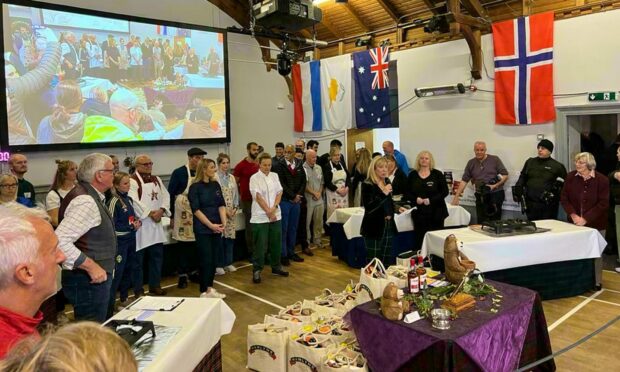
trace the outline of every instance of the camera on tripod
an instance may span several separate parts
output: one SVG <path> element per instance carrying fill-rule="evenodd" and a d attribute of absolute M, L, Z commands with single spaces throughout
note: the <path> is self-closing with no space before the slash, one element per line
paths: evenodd
<path fill-rule="evenodd" d="M 476 188 L 476 193 L 481 194 L 479 195 L 483 198 L 487 196 L 492 192 L 491 185 L 494 185 L 501 181 L 501 177 L 500 175 L 496 175 L 493 179 L 489 180 L 486 184 L 478 185 Z"/>
<path fill-rule="evenodd" d="M 545 190 L 541 193 L 540 198 L 543 203 L 550 205 L 557 201 L 563 187 L 564 183 L 564 179 L 558 177 L 556 179 L 548 190 Z"/>

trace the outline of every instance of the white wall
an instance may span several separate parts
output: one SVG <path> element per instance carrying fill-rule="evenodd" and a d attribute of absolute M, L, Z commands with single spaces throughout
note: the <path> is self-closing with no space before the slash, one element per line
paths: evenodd
<path fill-rule="evenodd" d="M 499 155 L 510 172 L 514 174 L 520 170 L 527 157 L 535 156 L 538 132 L 554 142 L 554 124 L 523 126 L 502 126 L 494 124 L 494 106 L 493 93 L 478 92 L 474 94 L 421 99 L 400 113 L 400 130 L 401 148 L 411 165 L 418 151 L 425 148 L 434 154 L 437 167 L 444 170 L 453 169 L 462 171 L 468 158 L 473 157 L 473 142 L 478 139 L 486 141 L 489 153 Z M 594 91 L 617 90 L 620 85 L 620 52 L 620 39 L 615 37 L 620 19 L 620 11 L 615 10 L 555 22 L 554 63 L 554 82 L 556 94 Z M 470 54 L 465 40 L 460 40 L 393 53 L 391 58 L 398 59 L 399 99 L 401 103 L 413 96 L 415 87 L 463 83 L 468 84 L 470 77 L 469 66 Z M 484 35 L 481 40 L 487 72 L 493 77 L 493 58 L 492 35 Z M 556 98 L 556 106 L 561 107 L 588 104 L 586 95 L 576 97 Z M 494 90 L 494 83 L 482 73 L 484 78 L 473 83 L 481 89 Z"/>
<path fill-rule="evenodd" d="M 209 157 L 215 158 L 218 152 L 224 151 L 230 153 L 234 164 L 245 155 L 246 142 L 254 141 L 264 146 L 267 151 L 273 151 L 273 144 L 278 141 L 292 143 L 294 136 L 292 129 L 293 107 L 287 98 L 288 90 L 284 79 L 280 77 L 276 71 L 266 72 L 257 43 L 247 35 L 229 34 L 229 63 L 232 140 L 230 145 L 206 145 L 200 146 L 209 152 Z M 205 0 L 184 0 L 180 1 L 166 0 L 48 0 L 47 2 L 116 13 L 133 15 L 223 28 L 238 25 L 228 16 Z M 124 157 L 125 153 L 132 155 L 143 152 L 150 154 L 155 163 L 154 174 L 167 174 L 186 161 L 186 151 L 191 145 L 173 146 L 110 148 L 100 149 L 105 153 L 113 153 Z M 30 170 L 26 177 L 36 185 L 50 184 L 55 169 L 53 159 L 60 158 L 78 161 L 93 150 L 76 150 L 57 152 L 40 152 L 28 154 Z M 282 104 L 283 110 L 276 109 L 278 104 Z"/>
<path fill-rule="evenodd" d="M 400 128 L 378 128 L 373 130 L 373 147 L 372 152 L 379 152 L 383 154 L 383 150 L 382 145 L 384 141 L 390 141 L 394 144 L 394 148 L 401 151 L 400 138 Z M 415 159 L 415 154 L 411 154 Z"/>

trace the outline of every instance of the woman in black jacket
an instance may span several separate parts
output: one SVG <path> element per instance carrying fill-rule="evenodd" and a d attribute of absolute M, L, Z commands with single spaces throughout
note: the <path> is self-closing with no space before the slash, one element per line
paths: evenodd
<path fill-rule="evenodd" d="M 398 196 L 396 195 L 404 196 L 408 187 L 407 176 L 397 165 L 396 158 L 392 155 L 388 155 L 383 156 L 387 159 L 388 173 L 388 177 L 392 185 L 393 191 L 393 195 Z"/>
<path fill-rule="evenodd" d="M 394 209 L 392 201 L 392 186 L 388 179 L 388 168 L 387 161 L 384 157 L 373 159 L 368 170 L 368 178 L 362 184 L 361 196 L 365 211 L 361 227 L 361 234 L 364 238 L 366 247 L 368 260 L 377 257 L 387 266 L 392 264 L 396 261 L 392 255 L 392 238 L 396 231 L 393 217 L 394 213 Z"/>
<path fill-rule="evenodd" d="M 444 173 L 434 168 L 434 160 L 432 154 L 428 151 L 421 151 L 417 156 L 413 170 L 408 177 L 408 186 L 406 192 L 406 197 L 417 210 L 411 213 L 414 225 L 414 249 L 420 251 L 425 234 L 429 231 L 439 230 L 444 227 L 444 221 L 448 214 L 447 206 L 444 199 L 449 193 L 447 184 Z"/>

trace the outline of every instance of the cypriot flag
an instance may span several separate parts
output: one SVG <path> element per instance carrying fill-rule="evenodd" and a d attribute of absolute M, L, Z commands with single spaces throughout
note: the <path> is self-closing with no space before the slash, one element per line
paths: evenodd
<path fill-rule="evenodd" d="M 323 123 L 323 130 L 330 130 L 339 131 L 351 128 L 353 127 L 352 112 L 352 98 L 351 91 L 352 87 L 351 70 L 352 63 L 351 56 L 349 54 L 321 60 L 321 71 L 320 75 L 321 89 L 321 107 Z"/>

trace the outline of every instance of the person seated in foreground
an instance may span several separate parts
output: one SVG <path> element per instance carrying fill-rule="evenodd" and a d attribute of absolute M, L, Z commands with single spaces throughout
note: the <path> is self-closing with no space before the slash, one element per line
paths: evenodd
<path fill-rule="evenodd" d="M 78 322 L 64 326 L 36 341 L 27 340 L 17 345 L 4 361 L 0 362 L 0 370 L 7 372 L 35 372 L 39 371 L 54 372 L 78 371 L 83 372 L 137 372 L 137 362 L 128 344 L 112 330 L 93 322 Z"/>

